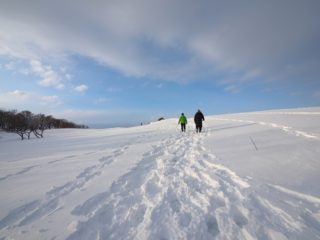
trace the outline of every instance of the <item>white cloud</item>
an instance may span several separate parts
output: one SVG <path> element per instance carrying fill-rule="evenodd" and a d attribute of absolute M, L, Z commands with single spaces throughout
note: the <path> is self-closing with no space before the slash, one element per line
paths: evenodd
<path fill-rule="evenodd" d="M 31 71 L 38 76 L 42 78 L 41 79 L 38 83 L 43 86 L 47 87 L 51 87 L 52 86 L 58 89 L 62 89 L 64 88 L 64 84 L 61 83 L 61 79 L 58 73 L 53 70 L 51 66 L 47 66 L 43 65 L 40 61 L 34 59 L 30 61 Z"/>
<path fill-rule="evenodd" d="M 319 26 L 320 18 L 318 11 L 320 4 L 318 0 L 268 1 L 209 1 L 203 0 L 195 1 L 172 0 L 157 1 L 141 0 L 107 1 L 94 4 L 88 0 L 74 4 L 68 1 L 54 1 L 41 4 L 37 1 L 27 2 L 20 2 L 5 0 L 0 8 L 0 55 L 29 59 L 49 59 L 48 61 L 66 58 L 69 53 L 90 57 L 101 63 L 121 71 L 126 75 L 143 76 L 181 81 L 196 80 L 201 75 L 223 75 L 237 83 L 265 79 L 298 81 L 303 74 L 309 73 L 304 81 L 317 81 L 320 71 L 318 40 L 320 36 Z M 41 79 L 40 83 L 45 86 L 63 87 L 59 74 L 51 68 L 43 66 L 35 66 Z M 287 66 L 301 69 L 293 72 Z"/>
<path fill-rule="evenodd" d="M 75 91 L 83 93 L 87 91 L 88 90 L 88 86 L 83 84 L 82 85 L 76 86 L 74 89 Z"/>
<path fill-rule="evenodd" d="M 32 97 L 32 94 L 29 92 L 19 90 L 15 90 L 11 92 L 6 93 L 9 95 L 19 99 L 20 100 L 26 100 Z"/>
<path fill-rule="evenodd" d="M 51 96 L 41 95 L 31 92 L 20 90 L 13 90 L 15 91 L 7 92 L 0 92 L 0 97 L 1 107 L 8 109 L 29 110 L 33 112 L 46 112 L 50 109 L 53 109 L 58 107 L 62 105 L 62 102 L 58 96 L 52 95 Z"/>

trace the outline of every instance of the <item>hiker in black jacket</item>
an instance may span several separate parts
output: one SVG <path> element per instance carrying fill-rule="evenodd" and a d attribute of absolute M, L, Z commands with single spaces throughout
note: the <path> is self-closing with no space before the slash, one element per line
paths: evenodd
<path fill-rule="evenodd" d="M 196 126 L 196 132 L 198 132 L 196 133 L 201 132 L 202 128 L 202 121 L 206 120 L 204 118 L 204 117 L 203 113 L 199 110 L 198 110 L 194 117 L 194 121 Z"/>

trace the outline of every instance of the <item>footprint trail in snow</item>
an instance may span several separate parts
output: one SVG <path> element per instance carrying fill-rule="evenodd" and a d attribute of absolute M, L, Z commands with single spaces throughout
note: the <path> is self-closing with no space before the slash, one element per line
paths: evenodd
<path fill-rule="evenodd" d="M 108 191 L 97 194 L 72 210 L 72 214 L 85 217 L 85 221 L 79 222 L 76 231 L 69 236 L 68 240 L 75 239 L 301 239 L 320 239 L 320 226 L 312 212 L 319 212 L 319 203 L 317 199 L 306 199 L 293 192 L 289 192 L 275 186 L 263 186 L 259 189 L 251 189 L 249 183 L 227 168 L 220 165 L 214 164 L 215 156 L 208 152 L 203 146 L 203 139 L 211 133 L 196 134 L 188 133 L 181 136 L 175 136 L 154 147 L 152 151 L 146 153 L 136 167 L 114 182 Z M 287 194 L 294 194 L 297 198 L 297 202 L 285 202 Z M 299 208 L 299 203 L 303 202 L 304 209 Z M 305 228 L 306 225 L 314 225 L 310 228 Z M 282 196 L 276 200 L 274 196 Z M 259 194 L 265 191 L 269 194 Z M 290 214 L 285 209 L 290 209 Z M 292 200 L 292 196 L 288 197 Z"/>
<path fill-rule="evenodd" d="M 73 219 L 81 219 L 81 221 L 74 220 L 67 227 L 69 233 L 56 239 L 241 239 L 262 239 L 266 240 L 285 239 L 320 239 L 320 199 L 309 195 L 305 195 L 282 187 L 268 184 L 258 185 L 236 175 L 233 171 L 216 163 L 223 161 L 217 159 L 213 154 L 204 147 L 204 141 L 211 135 L 210 131 L 201 134 L 189 133 L 172 135 L 159 142 L 141 156 L 137 165 L 124 175 L 120 176 L 105 192 L 96 193 L 83 202 L 78 200 L 69 211 Z M 0 220 L 0 230 L 10 232 L 20 229 L 22 234 L 35 224 L 62 210 L 67 199 L 72 198 L 72 194 L 83 191 L 94 182 L 103 183 L 103 171 L 121 157 L 128 156 L 133 146 L 126 143 L 111 151 L 101 148 L 101 152 L 89 152 L 94 156 L 100 156 L 94 164 L 85 168 L 73 179 L 47 191 L 43 198 L 35 199 L 9 211 L 8 215 Z M 62 159 L 48 162 L 49 165 L 57 164 L 61 161 L 75 157 L 70 155 Z M 24 174 L 35 169 L 31 168 L 25 168 L 15 175 Z M 2 181 L 6 181 L 16 176 L 12 174 L 5 177 Z M 141 136 L 134 140 L 139 142 Z"/>

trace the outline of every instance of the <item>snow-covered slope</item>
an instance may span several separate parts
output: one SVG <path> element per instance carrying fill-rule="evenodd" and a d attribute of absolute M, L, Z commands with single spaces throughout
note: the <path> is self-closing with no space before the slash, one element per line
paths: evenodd
<path fill-rule="evenodd" d="M 45 138 L 22 141 L 15 135 L 0 133 L 0 239 L 187 239 L 320 239 L 320 108 L 308 108 L 213 116 L 207 117 L 204 123 L 204 133 L 196 134 L 190 117 L 186 133 L 180 133 L 176 118 L 138 127 L 110 129 L 54 130 L 45 132 Z"/>

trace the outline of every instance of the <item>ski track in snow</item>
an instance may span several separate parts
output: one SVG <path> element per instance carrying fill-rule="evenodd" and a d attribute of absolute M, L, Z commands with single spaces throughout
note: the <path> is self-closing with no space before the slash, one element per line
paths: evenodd
<path fill-rule="evenodd" d="M 108 191 L 97 194 L 72 210 L 72 214 L 86 218 L 86 220 L 77 223 L 76 230 L 66 239 L 178 239 L 275 239 L 320 239 L 319 210 L 320 199 L 275 186 L 269 185 L 251 189 L 250 184 L 230 170 L 220 165 L 214 164 L 215 156 L 205 150 L 202 142 L 204 137 L 211 133 L 207 132 L 203 134 L 186 134 L 182 136 L 176 136 L 163 141 L 160 145 L 154 146 L 152 151 L 145 153 L 142 159 L 137 166 L 114 182 Z"/>

